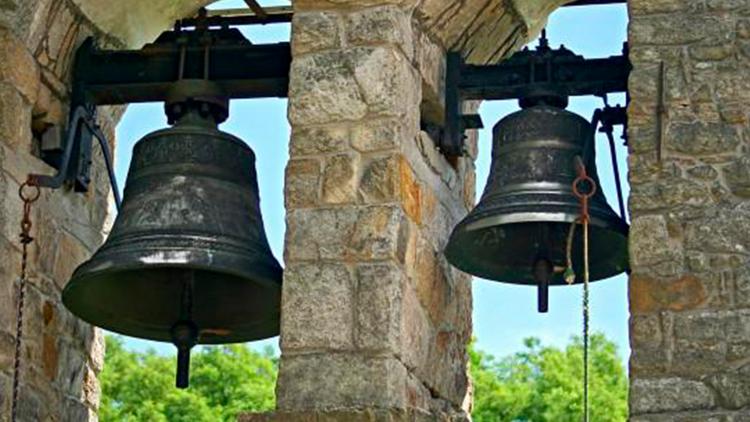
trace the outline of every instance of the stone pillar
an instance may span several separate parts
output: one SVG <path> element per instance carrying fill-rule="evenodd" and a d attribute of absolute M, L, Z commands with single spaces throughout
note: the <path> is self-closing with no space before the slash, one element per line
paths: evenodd
<path fill-rule="evenodd" d="M 630 170 L 632 227 L 631 231 L 630 326 L 632 354 L 630 361 L 630 410 L 633 421 L 750 421 L 750 212 L 750 132 L 748 126 L 750 99 L 750 4 L 746 1 L 717 0 L 701 1 L 668 1 L 630 0 L 630 50 L 634 68 L 630 82 Z M 657 114 L 660 63 L 664 63 L 666 116 L 660 129 Z"/>
<path fill-rule="evenodd" d="M 413 5 L 406 2 L 341 2 L 296 1 L 292 33 L 293 62 L 291 73 L 288 116 L 292 126 L 290 157 L 286 174 L 287 228 L 281 334 L 282 353 L 277 391 L 277 414 L 246 416 L 248 420 L 364 420 L 467 419 L 467 345 L 471 331 L 470 278 L 451 268 L 441 254 L 451 228 L 473 203 L 474 185 L 472 157 L 460 159 L 452 165 L 436 151 L 434 141 L 420 129 L 420 108 L 424 98 L 440 98 L 444 69 L 444 51 L 423 34 L 413 20 Z"/>
<path fill-rule="evenodd" d="M 41 1 L 11 0 L 0 2 L 0 420 L 5 421 L 9 418 L 21 252 L 19 238 L 22 204 L 17 191 L 29 173 L 53 174 L 54 170 L 38 158 L 41 133 L 53 127 L 60 128 L 66 126 L 69 73 L 73 51 L 94 29 L 67 1 Z M 54 191 L 43 190 L 41 197 L 33 206 L 32 231 L 35 240 L 30 249 L 24 325 L 18 421 L 40 421 L 44 420 L 83 421 L 96 420 L 100 392 L 96 374 L 102 369 L 104 340 L 101 332 L 77 319 L 63 307 L 60 298 L 62 288 L 76 266 L 102 242 L 102 226 L 107 217 L 109 188 L 98 147 L 94 147 L 93 183 L 91 191 L 85 195 L 62 189 Z M 101 123 L 112 140 L 114 125 L 120 115 L 113 109 L 103 109 Z"/>

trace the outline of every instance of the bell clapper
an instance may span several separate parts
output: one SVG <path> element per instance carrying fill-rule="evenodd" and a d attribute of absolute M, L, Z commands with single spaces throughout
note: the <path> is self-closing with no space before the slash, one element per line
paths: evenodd
<path fill-rule="evenodd" d="M 547 258 L 538 258 L 533 265 L 533 273 L 534 279 L 537 283 L 538 301 L 538 313 L 548 313 L 549 295 L 549 288 L 550 282 L 554 273 L 554 266 Z"/>
<path fill-rule="evenodd" d="M 188 387 L 189 383 L 189 378 L 190 356 L 192 347 L 197 344 L 198 336 L 198 330 L 196 325 L 191 321 L 192 315 L 192 302 L 194 271 L 188 270 L 185 277 L 181 301 L 181 320 L 174 324 L 171 330 L 172 340 L 178 350 L 177 360 L 176 387 L 183 389 Z"/>

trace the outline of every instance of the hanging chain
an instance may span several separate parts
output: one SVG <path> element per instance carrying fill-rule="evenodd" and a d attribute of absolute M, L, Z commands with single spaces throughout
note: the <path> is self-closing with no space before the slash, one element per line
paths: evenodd
<path fill-rule="evenodd" d="M 576 157 L 576 170 L 578 175 L 572 186 L 575 196 L 580 200 L 581 210 L 579 219 L 571 225 L 568 235 L 566 249 L 567 267 L 564 274 L 566 282 L 572 284 L 575 279 L 575 274 L 572 267 L 572 245 L 576 224 L 582 224 L 583 230 L 583 304 L 583 421 L 588 422 L 590 417 L 589 398 L 589 322 L 590 318 L 589 297 L 589 283 L 590 279 L 589 270 L 589 199 L 595 194 L 597 187 L 596 183 L 587 173 L 583 161 L 580 157 Z"/>
<path fill-rule="evenodd" d="M 19 295 L 16 318 L 17 318 L 14 359 L 12 392 L 11 413 L 11 422 L 15 422 L 17 415 L 20 374 L 22 337 L 23 331 L 23 316 L 27 275 L 28 251 L 28 247 L 34 240 L 30 233 L 32 228 L 31 213 L 31 205 L 40 197 L 40 189 L 33 179 L 29 178 L 26 182 L 21 185 L 19 189 L 19 196 L 23 202 L 23 217 L 20 225 L 21 227 L 20 242 L 22 246 L 22 258 L 19 285 Z M 31 192 L 26 192 L 28 188 Z"/>

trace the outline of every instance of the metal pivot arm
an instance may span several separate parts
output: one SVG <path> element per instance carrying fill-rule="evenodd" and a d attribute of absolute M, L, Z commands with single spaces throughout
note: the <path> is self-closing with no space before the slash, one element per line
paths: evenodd
<path fill-rule="evenodd" d="M 627 82 L 631 67 L 627 54 L 627 46 L 623 50 L 623 54 L 606 58 L 588 59 L 576 54 L 562 46 L 557 49 L 550 49 L 544 36 L 536 50 L 524 49 L 497 65 L 468 65 L 464 63 L 459 53 L 449 53 L 446 67 L 445 122 L 444 135 L 437 146 L 448 155 L 463 155 L 463 132 L 472 126 L 465 123 L 477 121 L 475 117 L 462 115 L 461 108 L 463 100 L 488 100 L 521 99 L 534 91 L 551 91 L 563 93 L 568 96 L 589 95 L 602 95 L 610 93 L 627 91 Z"/>
<path fill-rule="evenodd" d="M 33 174 L 30 178 L 36 186 L 54 189 L 60 188 L 66 181 L 71 180 L 75 181 L 75 187 L 77 191 L 86 191 L 90 181 L 89 177 L 91 142 L 91 135 L 97 139 L 101 148 L 116 207 L 119 212 L 121 201 L 120 194 L 114 171 L 112 157 L 108 141 L 90 112 L 84 106 L 77 106 L 72 113 L 62 154 L 57 174 L 52 176 Z M 82 133 L 88 131 L 87 136 Z"/>

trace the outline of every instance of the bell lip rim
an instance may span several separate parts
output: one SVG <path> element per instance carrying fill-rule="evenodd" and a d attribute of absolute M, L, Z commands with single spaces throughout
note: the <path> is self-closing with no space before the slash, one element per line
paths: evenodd
<path fill-rule="evenodd" d="M 254 278 L 250 278 L 247 274 L 236 271 L 232 271 L 228 266 L 215 264 L 211 266 L 205 265 L 199 265 L 189 266 L 173 262 L 174 263 L 152 264 L 148 264 L 149 269 L 171 268 L 178 267 L 185 270 L 201 270 L 221 272 L 228 275 L 250 279 L 253 283 L 268 287 L 282 289 L 284 269 L 279 264 L 278 277 L 278 282 L 271 277 L 265 277 L 261 280 Z M 112 266 L 93 270 L 85 276 L 78 273 L 86 267 L 91 265 L 92 259 L 88 259 L 76 268 L 63 289 L 63 296 L 70 285 L 74 282 L 84 281 L 89 278 L 95 276 L 102 271 L 111 270 Z M 143 262 L 137 264 L 133 263 L 119 266 L 115 272 L 129 271 L 143 269 Z M 273 268 L 266 265 L 262 266 L 270 270 L 267 274 L 278 272 Z M 255 268 L 259 267 L 262 265 L 254 265 Z M 275 257 L 271 256 L 275 262 Z"/>
<path fill-rule="evenodd" d="M 86 322 L 97 327 L 119 334 L 137 338 L 168 343 L 171 343 L 168 337 L 145 336 L 137 331 L 122 330 L 114 325 L 97 323 L 85 312 L 80 312 L 79 306 L 71 306 L 71 301 L 70 297 L 72 289 L 78 288 L 81 283 L 87 282 L 98 273 L 105 269 L 101 270 L 85 275 L 76 275 L 84 266 L 90 262 L 89 260 L 80 265 L 73 273 L 60 294 L 64 306 L 77 317 Z M 227 344 L 248 342 L 266 339 L 280 335 L 280 327 L 281 291 L 283 280 L 283 269 L 281 270 L 282 276 L 279 282 L 270 283 L 264 282 L 259 282 L 253 278 L 254 283 L 266 288 L 271 288 L 277 291 L 279 296 L 279 311 L 264 321 L 273 323 L 278 320 L 277 328 L 274 330 L 275 334 L 264 334 L 260 337 L 245 338 L 239 337 L 231 338 L 223 338 L 219 336 L 215 337 L 216 341 L 205 341 L 200 338 L 197 344 L 203 344 L 207 345 L 216 344 Z M 151 268 L 162 268 L 174 266 L 167 264 L 155 264 L 148 267 Z M 133 270 L 138 268 L 133 267 L 131 268 L 123 267 L 116 272 Z M 226 274 L 238 276 L 239 274 L 231 273 L 226 270 Z M 212 269 L 216 269 L 215 265 Z"/>
<path fill-rule="evenodd" d="M 478 278 L 489 281 L 510 284 L 526 286 L 535 286 L 539 284 L 530 278 L 528 280 L 515 278 L 513 282 L 490 277 L 486 274 L 482 275 L 467 271 L 468 267 L 464 265 L 462 261 L 454 259 L 460 255 L 456 250 L 459 236 L 471 230 L 466 229 L 467 224 L 463 221 L 454 228 L 444 249 L 443 253 L 450 265 L 474 278 Z M 611 230 L 621 238 L 625 248 L 625 256 L 627 257 L 631 254 L 628 247 L 629 229 L 629 225 L 623 221 L 624 225 L 624 231 L 616 230 Z M 629 258 L 626 258 L 623 268 L 618 272 L 610 274 L 604 277 L 591 278 L 590 282 L 596 282 L 609 279 L 627 272 L 631 269 Z M 500 225 L 508 225 L 530 223 L 571 223 L 576 220 L 566 221 L 551 221 L 547 219 L 542 221 L 530 220 L 501 224 Z M 558 281 L 562 275 L 558 275 L 549 285 L 553 287 L 569 285 L 567 283 Z M 493 224 L 472 230 L 472 231 L 499 225 Z M 602 229 L 613 226 L 606 225 L 604 227 L 596 226 L 597 229 Z M 460 229 L 464 229 L 464 233 L 459 234 Z M 524 213 L 527 214 L 544 214 L 542 213 Z M 546 213 L 549 214 L 565 214 L 563 213 Z M 576 281 L 574 285 L 582 283 Z M 592 273 L 599 272 L 591 270 Z"/>
<path fill-rule="evenodd" d="M 71 307 L 66 295 L 62 294 L 62 301 L 65 307 L 78 318 L 91 325 L 117 334 L 151 341 L 173 344 L 168 331 L 165 331 L 166 335 L 162 337 L 146 335 L 139 331 L 133 330 L 124 330 L 112 324 L 104 324 L 96 322 L 85 313 L 79 313 L 78 310 L 74 311 Z M 250 342 L 263 340 L 275 337 L 280 335 L 280 312 L 265 321 L 273 323 L 278 321 L 277 328 L 273 329 L 274 334 L 260 334 L 260 336 L 248 337 L 243 337 L 239 336 L 223 338 L 219 336 L 212 337 L 208 337 L 208 339 L 216 339 L 216 341 L 205 341 L 206 339 L 199 336 L 196 345 L 207 345 L 230 344 Z M 146 325 L 137 324 L 143 327 Z"/>
<path fill-rule="evenodd" d="M 479 217 L 472 221 L 465 219 L 458 224 L 451 235 L 448 245 L 450 245 L 453 238 L 458 229 L 462 228 L 467 231 L 473 231 L 488 228 L 493 226 L 528 223 L 542 223 L 546 222 L 555 223 L 572 223 L 577 221 L 579 217 L 568 213 L 560 212 L 525 212 L 521 213 L 512 213 L 513 218 L 508 214 L 499 216 Z M 610 227 L 627 238 L 629 234 L 629 227 L 628 223 L 620 218 L 604 218 L 590 215 L 590 224 L 602 227 Z"/>

